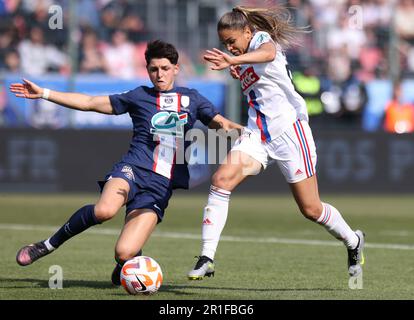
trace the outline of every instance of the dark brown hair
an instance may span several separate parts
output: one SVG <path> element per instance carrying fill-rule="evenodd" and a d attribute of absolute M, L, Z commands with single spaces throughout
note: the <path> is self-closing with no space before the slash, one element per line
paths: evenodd
<path fill-rule="evenodd" d="M 263 31 L 268 32 L 274 41 L 278 43 L 283 47 L 286 48 L 293 44 L 298 44 L 298 40 L 297 35 L 308 32 L 307 28 L 298 28 L 292 25 L 292 20 L 289 10 L 281 6 L 279 6 L 268 8 L 257 8 L 253 7 L 237 6 L 230 12 L 223 15 L 219 21 L 217 28 L 218 31 L 226 29 L 238 30 L 244 30 L 245 26 L 249 27 L 252 32 L 257 31 Z"/>
<path fill-rule="evenodd" d="M 172 64 L 176 65 L 178 62 L 179 55 L 176 49 L 172 44 L 164 42 L 161 40 L 156 40 L 154 41 L 148 42 L 146 51 L 145 52 L 145 57 L 147 65 L 149 65 L 150 61 L 155 58 L 158 59 L 167 58 Z"/>

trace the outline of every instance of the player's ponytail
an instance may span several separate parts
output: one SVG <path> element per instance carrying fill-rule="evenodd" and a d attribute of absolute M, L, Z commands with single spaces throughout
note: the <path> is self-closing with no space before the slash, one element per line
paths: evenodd
<path fill-rule="evenodd" d="M 290 13 L 286 8 L 280 6 L 269 8 L 257 8 L 241 6 L 236 6 L 232 11 L 224 14 L 221 18 L 218 24 L 218 31 L 226 29 L 239 29 L 243 30 L 247 25 L 253 31 L 265 31 L 269 33 L 274 41 L 286 48 L 293 44 L 298 44 L 298 35 L 307 31 L 307 28 L 298 28 L 292 25 L 292 21 Z"/>

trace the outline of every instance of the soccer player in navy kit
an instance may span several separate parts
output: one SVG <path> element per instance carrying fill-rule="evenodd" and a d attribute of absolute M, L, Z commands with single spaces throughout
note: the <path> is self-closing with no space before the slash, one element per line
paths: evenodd
<path fill-rule="evenodd" d="M 149 43 L 145 55 L 148 74 L 153 86 L 152 88 L 141 86 L 126 93 L 107 96 L 91 96 L 75 93 L 64 93 L 41 88 L 27 79 L 22 83 L 11 84 L 10 89 L 16 96 L 31 99 L 43 98 L 68 108 L 116 115 L 127 113 L 131 116 L 133 124 L 133 136 L 129 150 L 100 184 L 102 189 L 100 197 L 96 204 L 86 205 L 73 214 L 69 219 L 56 233 L 46 240 L 26 246 L 19 250 L 16 257 L 18 264 L 25 266 L 52 252 L 69 239 L 94 225 L 99 224 L 114 217 L 120 208 L 126 204 L 126 220 L 115 248 L 115 257 L 117 264 L 112 275 L 112 283 L 120 285 L 119 274 L 124 262 L 140 254 L 142 248 L 156 226 L 162 219 L 173 189 L 178 188 L 188 188 L 189 176 L 187 165 L 177 163 L 177 149 L 183 139 L 183 134 L 192 128 L 197 119 L 212 129 L 241 130 L 241 126 L 228 120 L 219 114 L 210 102 L 195 90 L 174 86 L 174 80 L 179 71 L 178 54 L 173 45 L 158 40 Z"/>

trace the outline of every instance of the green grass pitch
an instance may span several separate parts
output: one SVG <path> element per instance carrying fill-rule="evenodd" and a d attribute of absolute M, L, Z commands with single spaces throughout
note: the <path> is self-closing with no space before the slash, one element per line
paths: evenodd
<path fill-rule="evenodd" d="M 322 199 L 337 207 L 352 227 L 362 229 L 367 234 L 366 261 L 363 273 L 362 290 L 351 290 L 348 285 L 346 249 L 320 226 L 308 221 L 300 215 L 291 197 L 287 195 L 264 196 L 234 195 L 231 200 L 229 216 L 216 257 L 216 276 L 202 281 L 189 282 L 185 276 L 195 262 L 194 256 L 199 255 L 202 211 L 208 195 L 191 196 L 180 193 L 172 197 L 164 220 L 144 248 L 144 254 L 153 257 L 161 265 L 164 275 L 164 282 L 159 292 L 152 296 L 130 296 L 121 288 L 113 287 L 110 282 L 110 275 L 114 266 L 113 251 L 124 217 L 123 209 L 112 221 L 93 228 L 64 244 L 59 250 L 30 266 L 20 268 L 15 261 L 15 253 L 23 245 L 47 238 L 58 226 L 62 225 L 73 212 L 84 204 L 96 201 L 96 195 L 22 195 L 0 194 L 0 299 L 126 299 L 135 300 L 225 299 L 262 300 L 291 299 L 414 299 L 414 284 L 412 277 L 414 270 L 414 198 L 410 196 L 329 196 Z M 63 289 L 49 289 L 49 267 L 59 265 L 63 271 Z"/>

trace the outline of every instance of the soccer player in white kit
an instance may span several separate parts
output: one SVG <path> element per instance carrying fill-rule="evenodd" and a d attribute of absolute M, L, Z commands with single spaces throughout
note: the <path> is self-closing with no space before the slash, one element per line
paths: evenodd
<path fill-rule="evenodd" d="M 212 70 L 221 70 L 229 68 L 232 77 L 240 80 L 243 92 L 247 97 L 249 106 L 247 127 L 227 156 L 228 157 L 213 176 L 207 205 L 204 210 L 202 232 L 202 250 L 196 265 L 188 274 L 189 280 L 200 280 L 207 276 L 214 275 L 214 257 L 228 214 L 229 201 L 232 190 L 249 175 L 256 174 L 265 169 L 270 162 L 276 162 L 282 172 L 303 215 L 307 218 L 321 225 L 332 235 L 344 243 L 348 252 L 348 274 L 355 277 L 361 273 L 364 260 L 362 250 L 364 246 L 364 234 L 361 230 L 353 231 L 345 221 L 338 210 L 330 204 L 321 202 L 319 197 L 315 166 L 317 161 L 316 148 L 308 122 L 308 115 L 304 99 L 296 92 L 291 79 L 283 49 L 294 41 L 296 35 L 303 31 L 290 25 L 286 10 L 280 7 L 271 9 L 259 8 L 237 7 L 223 15 L 218 24 L 218 34 L 221 42 L 232 55 L 227 54 L 217 49 L 208 50 L 204 58 L 213 64 Z"/>

